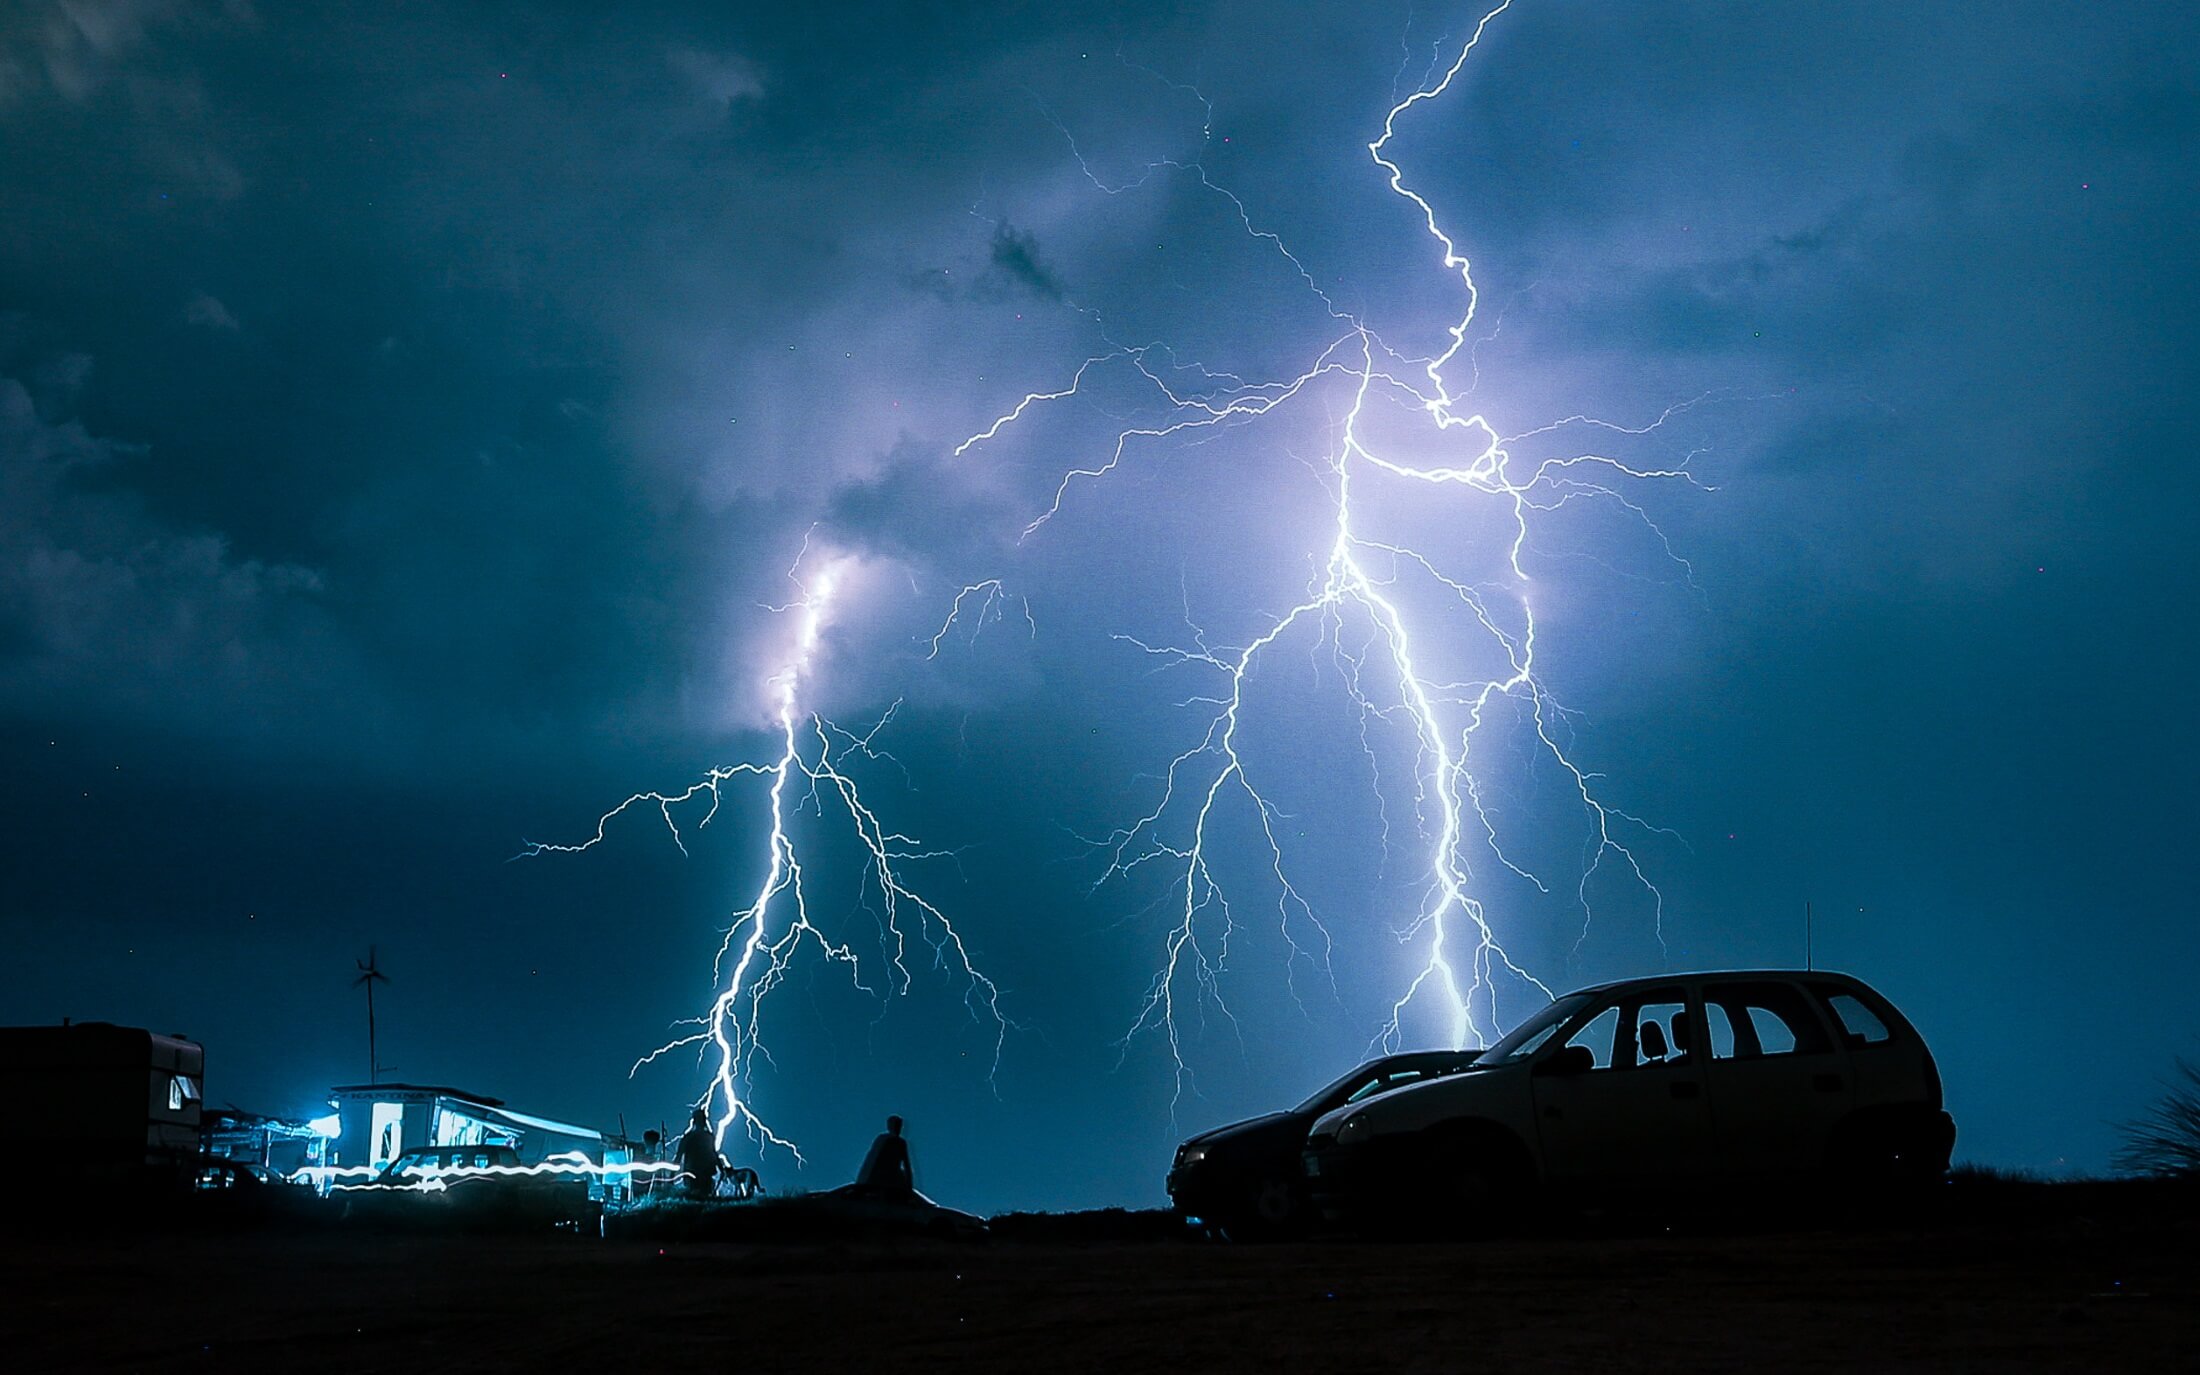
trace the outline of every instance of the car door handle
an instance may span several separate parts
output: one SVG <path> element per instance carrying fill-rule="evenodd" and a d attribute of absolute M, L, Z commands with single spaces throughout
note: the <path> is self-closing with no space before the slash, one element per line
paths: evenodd
<path fill-rule="evenodd" d="M 1671 1096 L 1677 1099 L 1686 1099 L 1695 1098 L 1700 1095 L 1700 1085 L 1691 1080 L 1683 1080 L 1672 1083 L 1669 1088 Z"/>
<path fill-rule="evenodd" d="M 1813 1086 L 1816 1091 L 1826 1093 L 1835 1093 L 1843 1091 L 1846 1086 L 1841 1075 L 1834 1073 L 1823 1073 L 1814 1076 Z"/>

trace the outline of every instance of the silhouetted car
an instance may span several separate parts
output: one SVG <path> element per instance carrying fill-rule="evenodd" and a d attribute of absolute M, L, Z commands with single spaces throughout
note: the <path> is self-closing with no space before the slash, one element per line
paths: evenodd
<path fill-rule="evenodd" d="M 250 1162 L 210 1156 L 201 1159 L 197 1164 L 193 1187 L 201 1192 L 249 1191 L 257 1187 L 282 1185 L 286 1182 L 267 1167 Z"/>
<path fill-rule="evenodd" d="M 194 1220 L 215 1225 L 250 1227 L 323 1221 L 332 1214 L 328 1205 L 310 1185 L 294 1182 L 260 1164 L 208 1155 L 197 1162 L 189 1196 L 185 1201 L 186 1215 Z"/>
<path fill-rule="evenodd" d="M 1299 1159 L 1312 1123 L 1326 1112 L 1385 1091 L 1463 1069 L 1477 1058 L 1477 1051 L 1425 1051 L 1383 1057 L 1356 1067 L 1294 1108 L 1219 1127 L 1186 1140 L 1177 1150 L 1166 1185 L 1179 1214 L 1234 1237 L 1286 1234 L 1307 1220 L 1307 1196 Z"/>
<path fill-rule="evenodd" d="M 511 1146 L 483 1144 L 424 1149 L 401 1154 L 370 1181 L 342 1189 L 348 1217 L 384 1223 L 494 1228 L 519 1228 L 558 1225 L 596 1232 L 600 1209 L 588 1196 L 587 1175 L 524 1166 Z"/>
<path fill-rule="evenodd" d="M 1303 1156 L 1311 1193 L 1331 1220 L 1442 1219 L 1471 1228 L 1498 1219 L 1538 1192 L 1547 1202 L 1628 1201 L 1684 1190 L 1843 1185 L 1883 1191 L 1940 1178 L 1947 1168 L 1955 1133 L 1933 1059 L 1916 1030 L 1887 1000 L 1856 978 L 1820 972 L 1742 971 L 1661 976 L 1589 988 L 1561 997 L 1493 1045 L 1465 1072 L 1333 1110 L 1314 1124 Z"/>

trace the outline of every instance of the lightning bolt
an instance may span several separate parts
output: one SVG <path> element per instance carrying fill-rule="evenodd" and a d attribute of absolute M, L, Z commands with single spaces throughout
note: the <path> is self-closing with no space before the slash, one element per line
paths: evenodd
<path fill-rule="evenodd" d="M 1002 580 L 995 578 L 962 587 L 953 599 L 946 615 L 937 631 L 928 640 L 927 661 L 936 660 L 943 643 L 966 614 L 966 604 L 972 625 L 967 642 L 974 645 L 986 626 L 1004 620 L 1010 603 L 1016 605 L 1033 639 L 1037 634 L 1037 624 L 1031 613 L 1028 598 L 1009 592 Z"/>
<path fill-rule="evenodd" d="M 787 575 L 797 593 L 788 603 L 767 609 L 793 619 L 795 639 L 787 660 L 766 682 L 780 741 L 776 759 L 715 767 L 682 791 L 636 793 L 599 817 L 592 835 L 574 844 L 527 842 L 517 858 L 586 851 L 605 841 L 615 820 L 633 808 L 654 808 L 685 855 L 679 812 L 708 798 L 698 829 L 718 816 L 726 784 L 751 777 L 762 783 L 767 807 L 766 870 L 753 898 L 727 925 L 712 967 L 717 992 L 707 1012 L 682 1023 L 694 1029 L 639 1058 L 630 1073 L 688 1046 L 712 1063 L 710 1086 L 698 1102 L 713 1111 L 719 1144 L 737 1122 L 757 1147 L 778 1147 L 803 1160 L 798 1146 L 756 1113 L 747 1090 L 757 1055 L 769 1056 L 761 1030 L 766 1003 L 804 951 L 845 967 L 855 987 L 884 996 L 908 994 L 912 939 L 930 950 L 932 967 L 960 980 L 965 1008 L 993 1030 L 991 1075 L 997 1073 L 1010 1022 L 1000 1008 L 1000 990 L 974 963 L 962 936 L 945 913 L 917 891 L 903 875 L 910 863 L 953 857 L 883 824 L 842 762 L 848 757 L 887 758 L 873 743 L 899 704 L 859 735 L 803 707 L 803 696 L 848 559 L 813 556 L 808 535 Z M 823 819 L 828 802 L 834 805 L 867 857 L 863 883 L 880 921 L 886 988 L 876 991 L 863 982 L 863 962 L 850 943 L 830 937 L 813 919 L 793 817 L 805 807 Z M 996 583 L 990 595 L 1006 596 Z"/>
<path fill-rule="evenodd" d="M 1507 855 L 1485 794 L 1482 739 L 1501 720 L 1529 729 L 1537 750 L 1556 764 L 1587 825 L 1586 857 L 1573 886 L 1586 939 L 1592 882 L 1614 868 L 1648 895 L 1661 948 L 1664 900 L 1628 842 L 1653 828 L 1602 799 L 1597 776 L 1569 756 L 1567 718 L 1539 675 L 1530 555 L 1534 526 L 1547 513 L 1580 501 L 1613 501 L 1673 550 L 1630 488 L 1650 483 L 1695 483 L 1685 464 L 1644 468 L 1595 451 L 1519 460 L 1515 447 L 1586 428 L 1647 435 L 1682 407 L 1636 428 L 1573 416 L 1507 437 L 1447 380 L 1475 326 L 1480 297 L 1469 260 L 1390 152 L 1401 122 L 1451 89 L 1491 23 L 1512 6 L 1507 0 L 1485 12 L 1448 67 L 1391 106 L 1366 151 L 1391 194 L 1409 204 L 1465 302 L 1440 351 L 1419 358 L 1395 349 L 1316 287 L 1314 299 L 1339 329 L 1300 373 L 1259 382 L 1198 368 L 1195 386 L 1163 345 L 1107 342 L 1058 387 L 1034 390 L 954 449 L 956 457 L 1002 441 L 1031 411 L 1073 398 L 1099 373 L 1126 370 L 1156 405 L 1153 419 L 1121 429 L 1102 456 L 1064 472 L 1049 503 L 1022 531 L 1026 541 L 1062 515 L 1081 485 L 1103 481 L 1137 454 L 1225 427 L 1261 424 L 1346 387 L 1350 395 L 1322 458 L 1308 462 L 1334 517 L 1299 600 L 1237 646 L 1214 646 L 1186 612 L 1189 639 L 1177 644 L 1115 637 L 1165 669 L 1205 680 L 1183 704 L 1196 723 L 1189 742 L 1162 770 L 1152 805 L 1126 825 L 1091 841 L 1104 860 L 1095 887 L 1150 869 L 1164 872 L 1170 923 L 1155 973 L 1121 1046 L 1151 1032 L 1166 1040 L 1180 1098 L 1193 1079 L 1179 1027 L 1188 1003 L 1228 1012 L 1220 978 L 1239 919 L 1217 871 L 1218 832 L 1227 809 L 1249 815 L 1263 840 L 1274 924 L 1291 951 L 1287 968 L 1329 971 L 1333 937 L 1292 879 L 1281 810 L 1263 790 L 1246 735 L 1250 684 L 1263 661 L 1300 642 L 1334 661 L 1375 774 L 1386 852 L 1394 842 L 1373 732 L 1393 725 L 1411 742 L 1411 804 L 1425 847 L 1415 849 L 1424 897 L 1396 933 L 1418 958 L 1370 1043 L 1396 1049 L 1415 1006 L 1429 1002 L 1452 1046 L 1484 1043 L 1505 1024 L 1500 989 L 1551 990 L 1507 954 L 1477 880 L 1477 863 L 1493 863 L 1549 893 L 1549 884 Z M 1449 572 L 1438 556 L 1377 535 L 1359 499 L 1371 489 L 1406 485 L 1494 510 L 1503 538 L 1495 577 Z M 1311 288 L 1315 278 L 1278 235 L 1258 228 L 1244 201 L 1215 182 L 1196 158 L 1160 160 L 1127 182 L 1104 182 L 1070 139 L 1071 153 L 1100 193 L 1125 194 L 1164 172 L 1183 173 L 1230 201 L 1249 236 L 1280 254 Z M 1493 669 L 1461 677 L 1422 666 L 1458 654 L 1411 609 L 1425 598 L 1449 607 Z M 1376 408 L 1417 419 L 1412 448 L 1373 434 Z"/>

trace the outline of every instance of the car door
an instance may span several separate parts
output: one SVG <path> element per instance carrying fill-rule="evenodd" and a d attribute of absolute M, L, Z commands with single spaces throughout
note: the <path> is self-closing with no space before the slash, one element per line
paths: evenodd
<path fill-rule="evenodd" d="M 1741 1176 L 1791 1177 L 1809 1174 L 1821 1166 L 1827 1136 L 1854 1105 L 1854 1077 L 1849 1061 L 1826 1026 L 1815 1000 L 1791 980 L 1760 978 L 1706 981 L 1702 993 L 1710 1033 L 1709 1088 L 1712 1118 L 1720 1155 L 1728 1171 Z"/>
<path fill-rule="evenodd" d="M 1546 1178 L 1590 1187 L 1655 1188 L 1697 1177 L 1711 1167 L 1711 1129 L 1701 1055 L 1644 1054 L 1646 1038 L 1654 1051 L 1665 1051 L 1667 1021 L 1689 1015 L 1686 987 L 1677 984 L 1622 992 L 1590 1012 L 1563 1041 L 1544 1047 L 1532 1070 L 1537 1133 Z M 1642 1027 L 1656 1021 L 1660 1032 L 1647 1038 Z M 1569 1058 L 1581 1067 L 1568 1070 Z"/>

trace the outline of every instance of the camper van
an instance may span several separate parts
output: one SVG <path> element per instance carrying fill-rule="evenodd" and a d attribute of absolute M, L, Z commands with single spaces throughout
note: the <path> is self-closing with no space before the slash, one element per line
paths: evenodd
<path fill-rule="evenodd" d="M 0 1167 L 35 1167 L 41 1179 L 121 1190 L 188 1188 L 199 1152 L 204 1054 L 202 1046 L 185 1038 L 101 1022 L 0 1028 Z"/>

